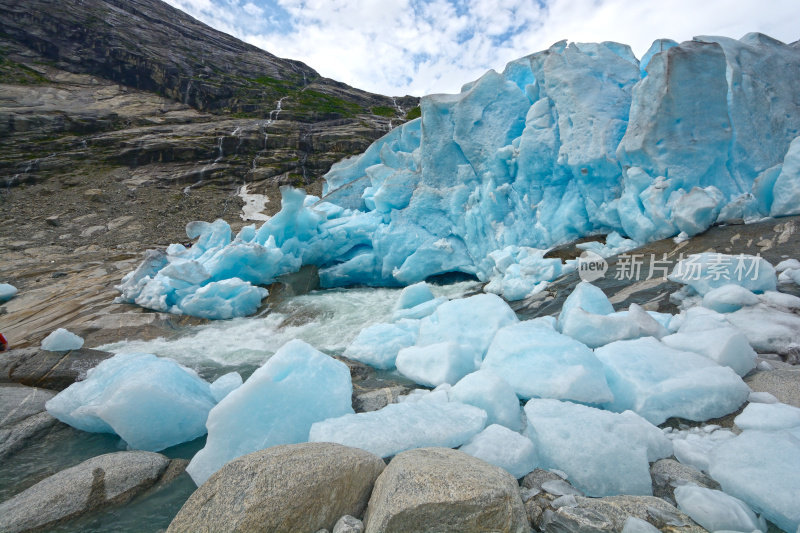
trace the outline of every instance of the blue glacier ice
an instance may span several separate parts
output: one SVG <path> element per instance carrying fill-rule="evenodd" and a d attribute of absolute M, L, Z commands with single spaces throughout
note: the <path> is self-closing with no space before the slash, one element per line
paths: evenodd
<path fill-rule="evenodd" d="M 63 351 L 78 350 L 84 345 L 84 339 L 77 335 L 63 328 L 58 328 L 49 334 L 41 343 L 41 349 L 49 351 Z"/>
<path fill-rule="evenodd" d="M 231 392 L 243 384 L 242 376 L 237 372 L 231 372 L 217 378 L 214 382 L 211 383 L 210 388 L 212 395 L 217 403 L 221 401 L 226 396 Z"/>
<path fill-rule="evenodd" d="M 732 531 L 751 532 L 756 531 L 767 532 L 767 526 L 763 518 L 759 519 L 747 505 L 740 500 L 721 491 L 701 487 L 691 484 L 675 487 L 674 493 L 679 509 L 708 531 Z"/>
<path fill-rule="evenodd" d="M 652 337 L 613 342 L 595 350 L 595 355 L 602 362 L 608 384 L 614 396 L 614 400 L 604 405 L 610 410 L 618 412 L 632 410 L 654 424 L 660 424 L 671 417 L 679 417 L 697 421 L 702 421 L 723 416 L 734 411 L 748 399 L 750 389 L 731 368 L 720 366 L 709 358 L 697 354 L 668 347 Z"/>
<path fill-rule="evenodd" d="M 522 429 L 522 412 L 518 398 L 511 386 L 503 379 L 490 370 L 482 369 L 467 375 L 457 382 L 449 391 L 448 396 L 450 401 L 472 405 L 484 410 L 487 414 L 487 424 L 491 425 L 498 424 L 516 431 Z"/>
<path fill-rule="evenodd" d="M 308 442 L 309 430 L 314 422 L 351 413 L 352 385 L 348 367 L 300 340 L 292 340 L 284 345 L 262 366 L 251 375 L 244 384 L 232 391 L 209 412 L 207 422 L 208 436 L 205 447 L 192 458 L 187 471 L 198 486 L 226 463 L 237 457 L 275 445 Z"/>
<path fill-rule="evenodd" d="M 0 283 L 0 302 L 4 302 L 9 300 L 14 297 L 18 293 L 18 289 L 12 285 L 7 283 Z"/>
<path fill-rule="evenodd" d="M 416 343 L 419 326 L 418 321 L 404 320 L 396 324 L 381 323 L 370 326 L 361 330 L 355 339 L 349 344 L 344 353 L 345 357 L 361 362 L 380 369 L 394 369 L 398 353 L 403 349 L 412 346 Z"/>
<path fill-rule="evenodd" d="M 727 285 L 736 285 L 755 293 L 762 293 L 766 291 L 775 291 L 777 284 L 777 279 L 775 269 L 771 264 L 761 257 L 743 254 L 737 255 L 730 255 L 712 252 L 707 252 L 699 254 L 693 254 L 678 262 L 668 277 L 672 281 L 687 285 L 703 296 L 715 289 L 719 289 Z"/>
<path fill-rule="evenodd" d="M 491 283 L 488 288 L 513 300 L 543 289 L 541 284 L 568 267 L 540 256 L 546 249 L 593 233 L 616 234 L 638 244 L 675 235 L 699 233 L 718 220 L 786 215 L 797 212 L 800 180 L 800 58 L 797 48 L 753 32 L 739 40 L 704 36 L 683 43 L 657 40 L 640 62 L 625 44 L 558 42 L 548 49 L 510 62 L 502 72 L 489 71 L 454 95 L 429 95 L 421 99 L 422 116 L 391 131 L 361 154 L 336 163 L 326 175 L 322 199 L 284 188 L 281 211 L 260 227 L 246 226 L 234 237 L 224 221 L 191 223 L 186 229 L 195 246 L 171 245 L 165 254 L 152 253 L 119 287 L 121 300 L 158 310 L 220 318 L 252 314 L 265 294 L 262 286 L 306 264 L 318 265 L 323 287 L 352 285 L 395 286 L 414 284 L 441 273 L 461 272 Z"/>
<path fill-rule="evenodd" d="M 346 415 L 314 423 L 310 429 L 309 442 L 333 442 L 362 449 L 383 457 L 389 457 L 406 450 L 423 447 L 459 447 L 485 428 L 487 417 L 485 412 L 475 407 L 455 402 L 416 401 L 391 404 L 377 411 Z"/>
<path fill-rule="evenodd" d="M 672 455 L 672 444 L 658 428 L 633 412 L 627 411 L 619 414 L 573 403 L 547 399 L 532 399 L 525 405 L 525 412 L 529 423 L 525 433 L 532 441 L 539 459 L 539 468 L 555 468 L 566 473 L 570 482 L 588 496 L 597 497 L 622 494 L 637 495 L 652 495 L 652 483 L 648 463 Z"/>
<path fill-rule="evenodd" d="M 506 470 L 516 478 L 521 478 L 535 469 L 537 465 L 537 458 L 533 443 L 526 437 L 501 425 L 492 424 L 476 435 L 468 442 L 460 447 L 461 451 Z"/>
<path fill-rule="evenodd" d="M 734 422 L 739 429 L 746 430 L 756 430 L 771 431 L 796 428 L 800 426 L 800 408 L 782 403 L 751 403 L 735 418 Z"/>
<path fill-rule="evenodd" d="M 396 360 L 397 369 L 402 375 L 423 386 L 435 387 L 444 384 L 454 384 L 462 378 L 477 369 L 474 353 L 465 346 L 455 342 L 439 342 L 420 346 L 410 346 L 399 351 Z"/>
<path fill-rule="evenodd" d="M 724 492 L 745 502 L 754 510 L 787 532 L 793 532 L 800 528 L 800 508 L 797 504 L 797 496 L 800 492 L 800 437 L 788 431 L 764 431 L 746 430 L 736 437 L 723 442 L 712 451 L 709 473 L 719 483 Z"/>
<path fill-rule="evenodd" d="M 47 402 L 46 407 L 50 414 L 65 423 L 85 431 L 117 434 L 133 449 L 157 451 L 200 437 L 206 433 L 206 419 L 215 402 L 209 384 L 192 371 L 171 360 L 144 353 L 129 353 L 114 355 L 89 371 L 84 381 L 76 382 Z"/>
<path fill-rule="evenodd" d="M 569 400 L 586 403 L 600 404 L 613 400 L 613 395 L 606 382 L 602 364 L 585 345 L 556 331 L 548 324 L 540 320 L 530 320 L 507 326 L 497 332 L 485 358 L 481 368 L 492 371 L 508 382 L 519 397 L 525 399 L 536 397 Z"/>
<path fill-rule="evenodd" d="M 401 310 L 410 309 L 434 299 L 435 297 L 430 288 L 425 282 L 420 282 L 404 288 L 401 292 L 396 305 L 396 309 Z"/>
<path fill-rule="evenodd" d="M 755 305 L 760 302 L 759 298 L 752 292 L 737 284 L 727 284 L 711 290 L 706 293 L 703 297 L 702 304 L 703 306 L 721 313 L 727 313 L 734 312 L 745 306 Z"/>
<path fill-rule="evenodd" d="M 705 331 L 685 332 L 679 332 L 664 337 L 660 339 L 663 344 L 673 349 L 697 353 L 706 357 L 720 365 L 729 367 L 740 376 L 744 376 L 756 367 L 756 352 L 752 349 L 746 336 L 735 328 L 729 327 L 720 327 Z"/>

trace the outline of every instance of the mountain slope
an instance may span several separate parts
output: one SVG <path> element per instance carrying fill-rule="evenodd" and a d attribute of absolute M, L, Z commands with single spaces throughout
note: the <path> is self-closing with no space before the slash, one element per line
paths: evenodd
<path fill-rule="evenodd" d="M 267 213 L 279 209 L 277 188 L 284 184 L 303 186 L 313 193 L 322 191 L 317 179 L 336 161 L 361 151 L 404 118 L 418 102 L 414 97 L 394 98 L 368 93 L 322 77 L 304 63 L 282 59 L 211 28 L 158 0 L 68 0 L 63 2 L 0 0 L 0 135 L 4 148 L 0 158 L 4 218 L 15 221 L 0 230 L 0 243 L 21 242 L 21 234 L 73 249 L 86 244 L 138 243 L 133 248 L 183 239 L 183 226 L 192 219 L 238 219 L 243 202 L 237 194 L 246 183 L 248 192 L 268 195 Z M 42 220 L 58 215 L 61 226 L 46 225 Z M 120 219 L 137 221 L 126 236 L 129 224 L 118 224 Z M 103 228 L 83 237 L 87 227 Z"/>

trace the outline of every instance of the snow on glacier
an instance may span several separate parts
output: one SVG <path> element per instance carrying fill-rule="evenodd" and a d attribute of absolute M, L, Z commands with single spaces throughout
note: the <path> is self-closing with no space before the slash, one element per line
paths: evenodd
<path fill-rule="evenodd" d="M 89 371 L 85 380 L 76 382 L 47 402 L 46 407 L 50 414 L 63 422 L 83 431 L 118 434 L 132 449 L 157 451 L 200 437 L 206 433 L 206 419 L 215 402 L 210 386 L 193 371 L 171 360 L 159 358 L 152 354 L 128 353 L 113 356 Z"/>
<path fill-rule="evenodd" d="M 249 377 L 246 382 L 228 394 L 208 414 L 206 425 L 208 432 L 206 444 L 191 460 L 187 471 L 198 486 L 226 463 L 237 457 L 275 445 L 307 442 L 310 427 L 314 422 L 351 413 L 352 385 L 348 367 L 300 340 L 294 340 L 287 343 Z"/>
<path fill-rule="evenodd" d="M 120 300 L 159 310 L 224 319 L 254 313 L 267 292 L 261 287 L 307 263 L 319 266 L 323 287 L 359 284 L 390 286 L 411 285 L 441 273 L 460 272 L 491 282 L 489 288 L 513 300 L 533 293 L 565 267 L 541 256 L 545 249 L 590 234 L 615 232 L 638 243 L 675 235 L 699 233 L 723 216 L 751 219 L 795 213 L 800 183 L 800 86 L 800 57 L 794 48 L 757 33 L 738 40 L 707 36 L 678 44 L 658 40 L 640 63 L 627 46 L 614 43 L 557 43 L 547 50 L 510 62 L 502 73 L 490 71 L 455 94 L 422 97 L 422 117 L 394 129 L 361 154 L 335 164 L 327 174 L 322 199 L 284 188 L 281 211 L 258 228 L 247 225 L 234 239 L 225 221 L 190 223 L 186 234 L 198 242 L 190 248 L 172 244 L 165 254 L 153 253 L 119 285 Z M 774 286 L 747 286 L 754 291 L 773 290 Z"/>
<path fill-rule="evenodd" d="M 660 430 L 638 415 L 630 411 L 619 414 L 573 403 L 547 399 L 532 399 L 525 405 L 525 412 L 529 423 L 525 433 L 532 441 L 539 459 L 539 468 L 554 468 L 567 473 L 569 482 L 588 496 L 598 497 L 622 494 L 637 495 L 652 495 L 652 483 L 648 463 L 672 455 L 672 445 Z"/>

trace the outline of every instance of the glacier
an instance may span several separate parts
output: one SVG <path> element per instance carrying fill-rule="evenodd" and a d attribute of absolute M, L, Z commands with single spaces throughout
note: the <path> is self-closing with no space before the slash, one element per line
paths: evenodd
<path fill-rule="evenodd" d="M 157 310 L 221 319 L 253 314 L 267 293 L 263 286 L 304 265 L 318 265 L 322 287 L 355 285 L 406 286 L 442 273 L 461 272 L 491 283 L 489 289 L 511 299 L 526 297 L 569 266 L 542 257 L 545 249 L 591 234 L 612 234 L 636 244 L 677 235 L 693 236 L 715 223 L 736 219 L 748 221 L 796 213 L 800 202 L 800 55 L 795 47 L 754 32 L 739 40 L 703 36 L 679 44 L 658 39 L 640 62 L 628 46 L 616 43 L 557 43 L 548 49 L 510 62 L 502 72 L 490 71 L 455 94 L 422 97 L 420 118 L 396 127 L 361 154 L 335 164 L 326 175 L 322 199 L 291 188 L 282 189 L 281 211 L 261 226 L 245 226 L 234 238 L 225 221 L 190 223 L 186 231 L 194 246 L 171 245 L 165 252 L 153 252 L 119 284 L 120 300 Z"/>

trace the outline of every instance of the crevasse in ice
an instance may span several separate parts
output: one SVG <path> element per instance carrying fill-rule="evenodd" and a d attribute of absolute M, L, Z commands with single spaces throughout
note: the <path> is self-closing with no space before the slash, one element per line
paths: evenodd
<path fill-rule="evenodd" d="M 558 276 L 561 266 L 541 256 L 541 250 L 592 233 L 615 232 L 641 243 L 678 234 L 695 235 L 719 220 L 759 218 L 796 213 L 800 201 L 800 57 L 795 48 L 758 33 L 741 38 L 703 37 L 679 44 L 658 40 L 640 63 L 627 46 L 615 43 L 558 43 L 544 51 L 510 62 L 502 73 L 490 71 L 454 95 L 431 95 L 421 99 L 422 117 L 392 130 L 361 154 L 338 163 L 328 172 L 322 200 L 293 189 L 283 190 L 282 211 L 260 227 L 246 226 L 234 239 L 225 222 L 190 224 L 189 236 L 200 240 L 191 248 L 173 244 L 164 255 L 153 254 L 120 284 L 121 300 L 154 309 L 221 319 L 254 313 L 266 292 L 260 286 L 307 263 L 319 266 L 322 286 L 369 285 L 408 285 L 440 273 L 459 272 L 475 275 L 509 298 L 521 298 L 539 289 L 538 282 Z"/>

